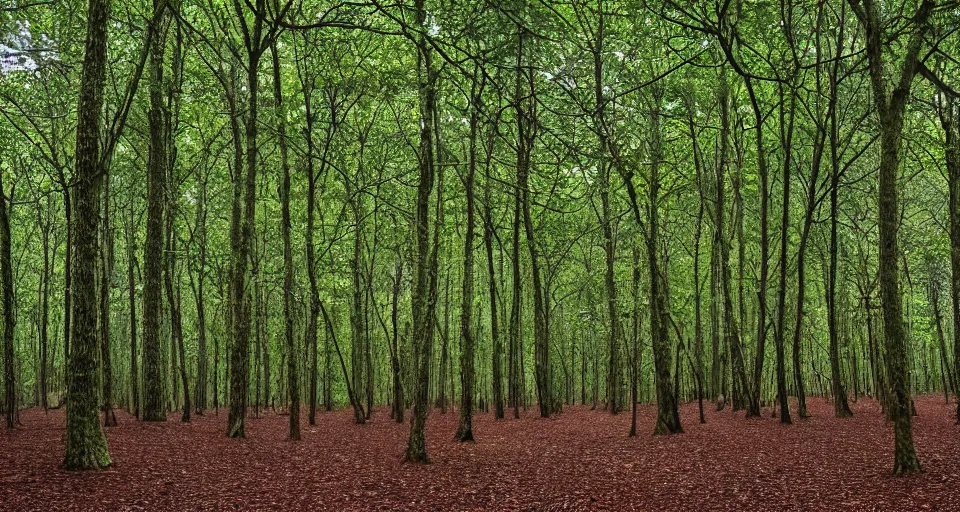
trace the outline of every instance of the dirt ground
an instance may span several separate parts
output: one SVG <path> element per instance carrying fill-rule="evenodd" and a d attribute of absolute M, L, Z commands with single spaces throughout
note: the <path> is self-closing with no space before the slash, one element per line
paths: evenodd
<path fill-rule="evenodd" d="M 105 510 L 663 510 L 692 511 L 719 510 L 960 510 L 960 427 L 954 423 L 954 404 L 945 405 L 942 396 L 918 397 L 914 433 L 924 474 L 892 478 L 892 426 L 885 422 L 875 401 L 865 398 L 852 405 L 854 418 L 834 419 L 831 404 L 820 398 L 807 399 L 812 417 L 783 427 L 767 408 L 762 419 L 745 419 L 741 413 L 707 411 L 707 424 L 698 424 L 696 403 L 682 405 L 683 435 L 651 437 L 656 406 L 643 404 L 639 411 L 640 436 L 628 439 L 630 413 L 615 416 L 583 406 L 568 407 L 556 418 L 540 419 L 532 409 L 519 420 L 494 421 L 489 413 L 475 416 L 475 443 L 460 444 L 454 440 L 458 413 L 432 411 L 428 426 L 430 465 L 409 465 L 402 462 L 409 423 L 395 424 L 381 408 L 367 425 L 354 425 L 350 410 L 319 414 L 317 426 L 309 426 L 304 415 L 301 442 L 286 442 L 287 416 L 272 414 L 248 420 L 247 440 L 226 439 L 226 410 L 182 424 L 174 413 L 166 423 L 145 424 L 118 410 L 119 426 L 107 430 L 114 466 L 105 472 L 72 473 L 61 470 L 65 424 L 64 411 L 23 410 L 21 428 L 0 432 L 0 511 Z"/>

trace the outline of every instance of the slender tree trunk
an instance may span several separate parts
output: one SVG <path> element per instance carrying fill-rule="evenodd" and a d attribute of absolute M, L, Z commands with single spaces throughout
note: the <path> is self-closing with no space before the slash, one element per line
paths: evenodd
<path fill-rule="evenodd" d="M 942 315 L 939 302 L 940 302 L 939 290 L 940 282 L 930 282 L 930 301 L 932 305 L 940 355 L 941 377 L 944 389 L 945 398 L 949 401 L 949 393 L 951 390 L 956 392 L 956 387 L 954 379 L 954 374 L 949 360 L 947 354 L 946 337 L 944 333 Z"/>
<path fill-rule="evenodd" d="M 660 122 L 660 108 L 663 91 L 662 86 L 655 86 L 652 99 L 653 103 L 650 114 L 650 153 L 651 157 L 648 205 L 649 203 L 647 251 L 650 280 L 651 336 L 656 377 L 657 417 L 653 435 L 659 435 L 683 432 L 679 417 L 677 398 L 671 380 L 671 354 L 668 337 L 669 312 L 667 308 L 668 280 L 665 266 L 661 272 L 659 210 L 660 180 L 659 168 L 662 161 L 662 134 Z"/>
<path fill-rule="evenodd" d="M 520 192 L 514 191 L 514 212 L 512 226 L 512 277 L 511 284 L 512 288 L 511 309 L 509 323 L 508 388 L 508 403 L 513 408 L 515 420 L 520 418 L 519 410 L 522 399 L 520 395 L 521 386 L 520 382 L 524 377 L 523 368 L 520 363 L 520 355 L 523 349 L 523 342 L 521 336 L 521 315 L 522 285 L 520 252 L 521 206 Z"/>
<path fill-rule="evenodd" d="M 316 409 L 318 401 L 317 393 L 318 381 L 318 317 L 320 312 L 319 291 L 316 273 L 316 249 L 314 243 L 314 237 L 316 209 L 316 182 L 317 178 L 314 167 L 315 149 L 313 134 L 313 124 L 312 99 L 313 83 L 307 80 L 302 80 L 302 90 L 304 101 L 306 119 L 307 167 L 307 216 L 305 237 L 307 274 L 309 282 L 309 305 L 305 337 L 305 344 L 310 351 L 310 386 L 309 425 L 316 425 Z"/>
<path fill-rule="evenodd" d="M 617 293 L 614 268 L 615 258 L 615 245 L 612 226 L 610 198 L 610 181 L 611 165 L 607 158 L 608 138 L 606 123 L 606 101 L 603 94 L 603 53 L 605 18 L 602 0 L 597 5 L 598 18 L 594 44 L 592 49 L 594 78 L 594 93 L 595 109 L 593 113 L 595 130 L 598 138 L 600 180 L 599 187 L 601 202 L 601 224 L 605 262 L 604 284 L 607 303 L 609 327 L 608 336 L 608 347 L 607 400 L 610 412 L 615 415 L 619 413 L 621 408 L 619 393 L 620 373 L 619 348 L 619 316 L 617 304 Z"/>
<path fill-rule="evenodd" d="M 483 84 L 478 84 L 475 79 L 472 84 L 470 119 L 469 149 L 467 173 L 464 183 L 466 198 L 466 229 L 464 239 L 463 279 L 461 305 L 461 335 L 463 342 L 460 360 L 461 376 L 461 395 L 459 424 L 456 437 L 460 442 L 473 440 L 472 420 L 474 396 L 475 364 L 475 337 L 473 329 L 474 269 L 475 205 L 475 196 L 474 191 L 477 160 L 477 136 L 479 120 L 479 110 Z"/>
<path fill-rule="evenodd" d="M 48 196 L 45 210 L 45 217 L 41 221 L 43 232 L 43 267 L 40 287 L 41 293 L 40 302 L 41 306 L 39 331 L 40 341 L 40 395 L 41 405 L 45 413 L 48 408 L 48 378 L 47 374 L 49 365 L 48 347 L 49 343 L 48 325 L 49 317 L 50 273 L 51 275 L 50 256 L 51 205 Z M 2 186 L 0 186 L 0 194 L 2 194 Z"/>
<path fill-rule="evenodd" d="M 628 437 L 635 437 L 637 433 L 637 412 L 639 399 L 638 390 L 641 373 L 641 362 L 640 335 L 642 319 L 640 313 L 640 292 L 641 270 L 640 266 L 641 250 L 635 243 L 632 248 L 632 290 L 633 300 L 632 323 L 631 387 L 631 425 Z"/>
<path fill-rule="evenodd" d="M 164 284 L 170 318 L 171 350 L 171 369 L 178 371 L 183 394 L 183 402 L 181 418 L 181 422 L 190 422 L 191 405 L 188 380 L 186 371 L 185 350 L 184 344 L 179 292 L 179 281 L 175 287 L 174 281 L 177 280 L 176 261 L 177 244 L 174 232 L 173 216 L 169 215 L 167 223 L 167 231 L 169 238 L 167 254 L 165 258 L 165 271 Z M 171 207 L 168 211 L 172 214 L 174 209 Z"/>
<path fill-rule="evenodd" d="M 552 390 L 552 377 L 547 326 L 547 312 L 545 302 L 545 295 L 535 234 L 530 207 L 529 174 L 531 169 L 533 144 L 536 139 L 536 109 L 533 70 L 525 65 L 526 50 L 526 32 L 520 28 L 517 55 L 516 99 L 518 138 L 517 161 L 517 192 L 520 197 L 523 224 L 530 261 L 532 277 L 534 316 L 534 372 L 540 417 L 548 417 L 553 413 L 554 401 Z"/>
<path fill-rule="evenodd" d="M 399 324 L 399 301 L 402 281 L 403 263 L 398 254 L 395 266 L 391 311 L 392 338 L 391 363 L 393 378 L 393 403 L 392 416 L 397 423 L 404 422 L 405 402 L 402 379 L 402 371 L 400 361 Z"/>
<path fill-rule="evenodd" d="M 954 343 L 954 371 L 952 375 L 955 395 L 960 397 L 960 352 L 960 100 L 954 99 L 949 100 L 943 99 L 939 109 L 941 123 L 945 136 L 946 143 L 944 149 L 948 177 L 949 195 L 949 212 L 950 222 L 949 233 L 951 244 L 951 289 Z M 960 398 L 957 402 L 956 421 L 960 425 Z"/>
<path fill-rule="evenodd" d="M 831 367 L 831 380 L 835 417 L 849 417 L 853 415 L 848 403 L 846 388 L 843 384 L 840 368 L 839 351 L 839 339 L 836 298 L 839 242 L 838 243 L 839 174 L 838 155 L 835 154 L 836 148 L 834 143 L 836 137 L 831 136 L 832 166 L 830 192 L 830 214 L 831 218 L 829 252 L 829 264 L 827 294 L 828 324 L 829 336 L 829 351 Z M 811 182 L 811 188 L 815 187 L 815 182 Z M 831 116 L 834 108 L 831 108 Z"/>
<path fill-rule="evenodd" d="M 208 369 L 207 327 L 206 316 L 205 288 L 207 260 L 207 176 L 202 179 L 199 202 L 197 206 L 195 225 L 195 233 L 199 236 L 198 249 L 199 257 L 195 290 L 195 300 L 197 328 L 197 372 L 194 396 L 195 400 L 195 412 L 198 416 L 202 416 L 207 405 Z"/>
<path fill-rule="evenodd" d="M 231 256 L 229 301 L 230 317 L 230 338 L 233 344 L 230 354 L 230 408 L 228 420 L 227 436 L 233 438 L 245 438 L 245 420 L 248 403 L 249 352 L 251 304 L 246 274 L 251 254 L 251 242 L 255 230 L 256 181 L 258 166 L 258 93 L 259 89 L 258 70 L 263 51 L 263 18 L 256 15 L 248 32 L 247 65 L 247 113 L 245 121 L 245 172 L 236 171 L 234 186 L 234 204 L 231 222 Z M 257 12 L 265 12 L 265 0 L 256 0 Z M 237 16 L 244 16 L 243 7 L 237 3 Z"/>
<path fill-rule="evenodd" d="M 702 382 L 704 377 L 703 350 L 704 338 L 702 316 L 702 280 L 700 267 L 701 257 L 701 245 L 704 217 L 706 213 L 706 197 L 704 193 L 704 167 L 694 122 L 695 102 L 693 95 L 687 95 L 685 98 L 689 112 L 688 123 L 692 144 L 699 203 L 696 219 L 696 225 L 694 237 L 694 260 L 693 264 L 694 286 L 694 362 L 691 362 L 692 371 L 697 384 L 697 395 L 700 414 L 700 423 L 705 423 L 703 412 L 703 389 Z"/>
<path fill-rule="evenodd" d="M 294 337 L 293 257 L 291 241 L 290 187 L 291 183 L 286 136 L 285 110 L 283 104 L 282 87 L 279 57 L 275 41 L 271 48 L 273 71 L 274 95 L 276 104 L 278 124 L 277 128 L 280 146 L 282 176 L 281 189 L 281 227 L 283 242 L 283 256 L 284 278 L 283 283 L 284 305 L 284 335 L 287 354 L 287 379 L 289 410 L 289 440 L 300 440 L 300 407 L 298 366 Z"/>
<path fill-rule="evenodd" d="M 117 420 L 113 408 L 113 382 L 111 352 L 110 311 L 110 291 L 112 287 L 112 279 L 114 263 L 114 239 L 112 229 L 112 212 L 110 206 L 110 176 L 108 168 L 103 174 L 103 216 L 101 238 L 100 268 L 101 272 L 99 281 L 100 289 L 100 334 L 102 377 L 102 409 L 104 416 L 104 426 L 108 427 L 117 426 Z"/>
<path fill-rule="evenodd" d="M 485 167 L 484 194 L 484 246 L 486 255 L 490 309 L 490 316 L 493 398 L 495 419 L 504 419 L 503 383 L 502 368 L 503 360 L 502 353 L 503 349 L 498 316 L 499 306 L 497 284 L 493 253 L 494 225 L 492 206 L 490 167 L 490 159 L 492 155 L 492 143 L 493 137 L 492 134 L 487 143 L 487 161 Z"/>
<path fill-rule="evenodd" d="M 765 356 L 765 348 L 767 333 L 767 291 L 769 276 L 769 206 L 770 200 L 768 170 L 763 135 L 764 117 L 755 92 L 752 79 L 745 76 L 745 83 L 754 113 L 756 128 L 756 142 L 757 164 L 760 180 L 760 240 L 761 244 L 760 267 L 760 277 L 758 286 L 757 341 L 753 384 L 751 388 L 743 387 L 743 391 L 746 398 L 746 416 L 751 417 L 760 417 L 760 386 Z M 784 223 L 789 220 L 788 196 L 784 196 Z M 787 144 L 784 167 L 789 169 L 789 141 Z M 781 289 L 785 291 L 785 266 L 781 266 L 781 273 L 783 280 Z M 789 177 L 784 177 L 785 194 L 789 194 Z M 778 364 L 782 363 L 782 347 L 778 347 Z M 783 244 L 786 244 L 787 236 L 782 236 Z M 740 258 L 740 265 L 744 264 L 744 257 Z M 784 224 L 784 235 L 787 230 Z M 734 354 L 735 362 L 738 356 Z M 780 421 L 785 421 L 783 415 Z"/>
<path fill-rule="evenodd" d="M 786 386 L 785 359 L 785 319 L 788 264 L 791 180 L 791 171 L 793 164 L 791 157 L 795 115 L 792 112 L 796 105 L 796 94 L 791 91 L 789 108 L 791 112 L 786 127 L 781 129 L 784 133 L 784 150 L 782 204 L 778 299 L 777 310 L 777 327 L 775 335 L 776 357 L 777 397 L 780 409 L 780 421 L 783 425 L 792 423 L 790 415 Z M 754 382 L 754 394 L 752 407 L 756 408 L 755 412 L 759 417 L 760 386 L 761 369 L 758 365 L 755 369 Z M 781 126 L 785 121 L 785 106 L 780 107 L 780 116 Z M 758 355 L 758 363 L 762 366 L 762 359 Z M 811 188 L 815 188 L 815 182 L 811 182 Z"/>
<path fill-rule="evenodd" d="M 418 93 L 420 113 L 419 156 L 419 175 L 415 214 L 414 288 L 412 292 L 412 303 L 415 387 L 413 395 L 413 410 L 411 416 L 411 426 L 405 458 L 406 462 L 429 463 L 426 447 L 425 428 L 429 406 L 429 388 L 433 338 L 433 312 L 436 300 L 431 300 L 431 291 L 435 293 L 437 245 L 430 249 L 430 236 L 429 201 L 435 178 L 434 158 L 435 142 L 434 126 L 436 87 L 436 72 L 432 63 L 432 51 L 427 42 L 425 35 L 421 33 L 417 40 L 417 61 Z M 417 26 L 423 26 L 427 21 L 427 13 L 423 0 L 414 0 Z"/>
<path fill-rule="evenodd" d="M 134 220 L 132 198 L 131 201 L 126 229 L 128 298 L 128 305 L 130 313 L 129 320 L 130 354 L 130 386 L 132 397 L 133 412 L 136 419 L 141 419 L 140 384 L 138 365 L 137 332 L 138 326 L 136 292 L 135 268 L 136 264 Z"/>

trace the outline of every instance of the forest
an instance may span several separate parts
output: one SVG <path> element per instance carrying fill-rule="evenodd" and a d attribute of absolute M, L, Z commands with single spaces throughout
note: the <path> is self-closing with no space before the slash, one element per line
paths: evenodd
<path fill-rule="evenodd" d="M 960 119 L 960 0 L 23 0 L 4 0 L 0 7 L 0 300 L 3 374 L 0 445 L 0 510 L 196 509 L 467 510 L 960 510 Z"/>

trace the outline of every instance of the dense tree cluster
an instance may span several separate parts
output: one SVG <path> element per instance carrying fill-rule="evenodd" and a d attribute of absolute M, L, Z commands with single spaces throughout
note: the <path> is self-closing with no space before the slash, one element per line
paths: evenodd
<path fill-rule="evenodd" d="M 836 416 L 851 416 L 848 400 L 879 399 L 896 431 L 895 473 L 920 470 L 912 439 L 912 393 L 960 392 L 960 280 L 960 4 L 951 0 L 746 1 L 534 0 L 486 1 L 160 0 L 126 2 L 65 0 L 14 5 L 0 10 L 0 276 L 3 317 L 4 412 L 11 429 L 22 406 L 67 407 L 66 468 L 101 468 L 111 464 L 102 426 L 117 425 L 113 407 L 126 407 L 144 421 L 164 421 L 176 409 L 183 420 L 228 407 L 227 436 L 245 437 L 245 419 L 267 408 L 290 412 L 290 440 L 300 439 L 301 401 L 312 425 L 318 408 L 352 407 L 357 424 L 371 419 L 377 405 L 390 405 L 390 417 L 412 424 L 406 460 L 427 462 L 424 425 L 431 409 L 459 408 L 458 440 L 473 440 L 473 411 L 492 411 L 498 420 L 532 406 L 548 417 L 577 402 L 621 413 L 641 401 L 659 405 L 654 434 L 680 433 L 679 402 L 707 402 L 754 417 L 773 404 L 782 423 L 804 418 L 808 395 L 832 396 Z"/>

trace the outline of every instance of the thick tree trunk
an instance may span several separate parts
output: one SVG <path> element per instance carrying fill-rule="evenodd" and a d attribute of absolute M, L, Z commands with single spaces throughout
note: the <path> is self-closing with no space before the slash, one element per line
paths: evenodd
<path fill-rule="evenodd" d="M 99 374 L 98 349 L 96 274 L 99 255 L 100 198 L 102 182 L 99 140 L 100 134 L 107 47 L 107 25 L 110 9 L 109 0 L 89 0 L 87 15 L 87 32 L 79 101 L 77 112 L 76 158 L 73 189 L 72 242 L 75 259 L 70 269 L 75 285 L 72 289 L 73 322 L 70 326 L 72 342 L 68 372 L 69 392 L 67 404 L 67 420 L 64 467 L 69 470 L 101 469 L 110 466 L 111 460 L 105 436 L 99 422 L 100 399 L 97 379 Z"/>
<path fill-rule="evenodd" d="M 14 300 L 14 289 L 11 250 L 11 231 L 10 216 L 13 197 L 7 197 L 3 184 L 2 176 L 0 176 L 0 287 L 2 287 L 4 384 L 4 409 L 7 429 L 15 428 L 15 417 L 18 407 L 16 396 L 16 391 L 14 366 L 14 335 L 15 323 Z"/>
<path fill-rule="evenodd" d="M 886 45 L 882 42 L 885 36 L 881 23 L 880 8 L 874 0 L 848 0 L 865 28 L 867 54 L 874 101 L 878 116 L 880 134 L 879 191 L 879 280 L 882 303 L 886 372 L 892 394 L 890 408 L 895 434 L 895 455 L 893 473 L 900 474 L 917 472 L 921 470 L 913 442 L 910 388 L 909 341 L 904 330 L 900 289 L 898 232 L 900 220 L 900 202 L 898 180 L 904 116 L 912 85 L 920 61 L 918 56 L 928 27 L 927 23 L 936 2 L 932 0 L 923 0 L 911 19 L 916 28 L 911 34 L 898 70 L 896 86 L 890 91 L 883 52 Z"/>
<path fill-rule="evenodd" d="M 166 37 L 169 24 L 169 15 L 164 13 L 148 28 L 154 33 L 150 36 L 151 48 L 149 67 L 150 86 L 149 91 L 150 107 L 148 112 L 149 132 L 149 153 L 147 175 L 147 209 L 146 232 L 144 247 L 143 300 L 143 346 L 144 398 L 142 417 L 143 421 L 166 421 L 163 404 L 164 380 L 161 358 L 161 307 L 163 252 L 164 201 L 168 154 L 166 146 L 165 116 L 166 106 L 163 100 L 163 72 Z M 154 0 L 154 10 L 165 10 L 165 0 Z"/>

